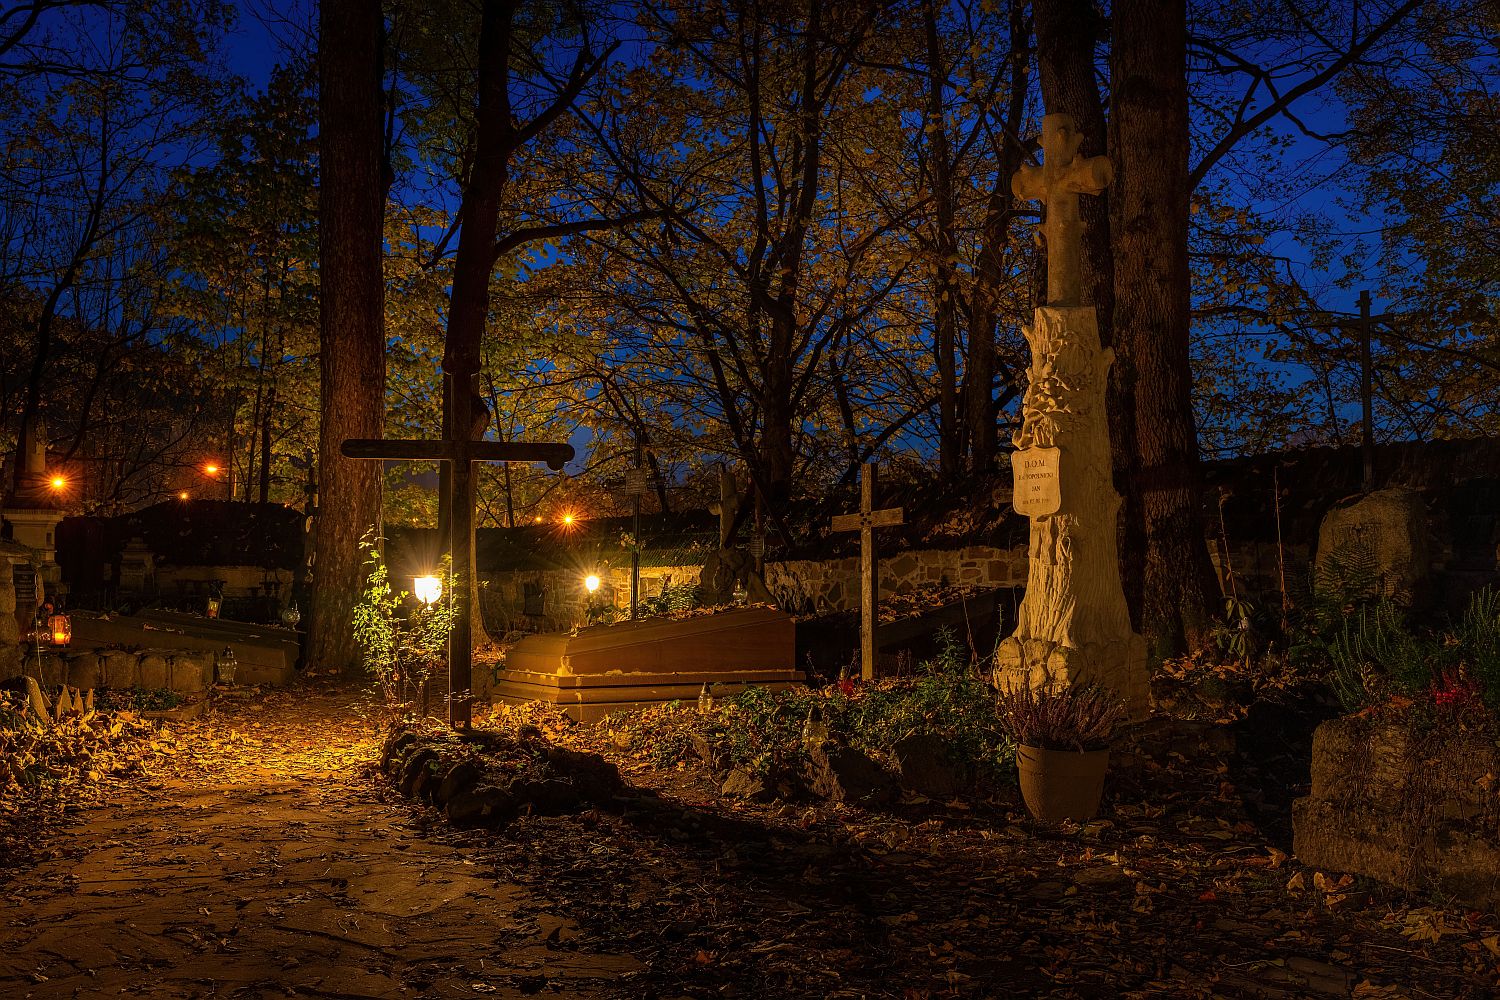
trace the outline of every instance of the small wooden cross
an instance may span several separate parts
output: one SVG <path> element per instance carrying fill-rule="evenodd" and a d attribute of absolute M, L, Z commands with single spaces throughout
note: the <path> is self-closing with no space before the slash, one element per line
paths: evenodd
<path fill-rule="evenodd" d="M 876 659 L 875 634 L 877 623 L 879 562 L 874 532 L 876 528 L 894 526 L 904 523 L 904 512 L 901 507 L 874 509 L 878 477 L 876 465 L 872 462 L 861 467 L 861 503 L 859 512 L 832 517 L 831 526 L 834 531 L 859 531 L 861 546 L 861 628 L 861 678 L 866 681 L 873 681 Z"/>
<path fill-rule="evenodd" d="M 346 458 L 383 461 L 402 460 L 434 461 L 451 464 L 451 473 L 443 477 L 443 507 L 448 513 L 448 537 L 441 540 L 451 555 L 452 574 L 447 590 L 455 613 L 449 639 L 449 724 L 455 728 L 472 724 L 472 669 L 473 635 L 469 604 L 474 562 L 475 486 L 471 464 L 475 462 L 543 462 L 556 471 L 574 457 L 574 447 L 565 443 L 497 442 L 478 440 L 489 420 L 453 419 L 450 414 L 448 435 L 439 439 L 345 439 L 340 451 Z M 470 434 L 453 433 L 451 429 L 468 425 Z M 463 408 L 473 414 L 473 400 L 464 399 Z M 456 409 L 450 385 L 450 409 Z"/>
<path fill-rule="evenodd" d="M 1076 305 L 1081 303 L 1082 283 L 1081 273 L 1082 225 L 1078 208 L 1079 194 L 1099 194 L 1113 179 L 1112 165 L 1106 156 L 1097 156 L 1081 159 L 1075 155 L 1084 137 L 1076 129 L 1072 115 L 1058 113 L 1044 115 L 1042 141 L 1044 160 L 1041 166 L 1023 165 L 1012 180 L 1012 191 L 1017 198 L 1043 201 L 1047 209 L 1043 229 L 1046 247 L 1049 305 Z"/>

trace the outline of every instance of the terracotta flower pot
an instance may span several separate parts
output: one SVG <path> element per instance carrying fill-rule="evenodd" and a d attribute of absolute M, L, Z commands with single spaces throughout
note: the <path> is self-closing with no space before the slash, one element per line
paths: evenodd
<path fill-rule="evenodd" d="M 1020 787 L 1025 804 L 1034 817 L 1045 822 L 1057 822 L 1067 819 L 1081 822 L 1096 816 L 1101 798 L 1108 761 L 1108 750 L 1088 751 L 1051 750 L 1022 745 L 1017 747 L 1017 761 Z"/>

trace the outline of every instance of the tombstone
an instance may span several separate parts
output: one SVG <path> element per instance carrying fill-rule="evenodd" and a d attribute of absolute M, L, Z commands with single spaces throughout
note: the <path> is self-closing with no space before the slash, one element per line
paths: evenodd
<path fill-rule="evenodd" d="M 50 593 L 61 591 L 61 574 L 56 562 L 56 529 L 63 516 L 57 491 L 53 488 L 46 464 L 47 439 L 44 422 L 38 414 L 25 429 L 24 445 L 7 491 L 2 518 L 8 524 L 11 540 L 31 550 L 37 573 Z"/>
<path fill-rule="evenodd" d="M 273 626 L 257 625 L 150 610 L 135 616 L 117 614 L 103 615 L 84 612 L 72 612 L 72 649 L 82 651 L 123 647 L 189 652 L 197 654 L 217 654 L 227 646 L 235 651 L 238 666 L 235 681 L 242 685 L 284 686 L 292 681 L 300 654 L 299 635 L 294 631 Z"/>
<path fill-rule="evenodd" d="M 1369 595 L 1407 602 L 1418 593 L 1431 568 L 1426 507 L 1419 492 L 1404 488 L 1389 488 L 1357 496 L 1334 506 L 1324 517 L 1319 528 L 1315 565 L 1319 585 L 1370 591 Z"/>
<path fill-rule="evenodd" d="M 29 628 L 36 614 L 35 585 L 31 585 L 30 592 L 21 600 L 15 582 L 18 569 L 31 571 L 31 555 L 25 547 L 13 542 L 0 540 L 0 680 L 14 676 L 19 672 L 22 656 L 20 646 L 23 624 Z"/>
<path fill-rule="evenodd" d="M 540 700 L 557 706 L 576 720 L 588 723 L 614 712 L 694 699 L 706 684 L 718 695 L 732 694 L 752 685 L 775 691 L 804 683 L 805 675 L 795 667 L 795 624 L 790 616 L 772 607 L 753 607 L 679 619 L 651 619 L 582 628 L 572 633 L 539 634 L 526 637 L 509 650 L 490 693 L 496 700 L 513 705 Z"/>
<path fill-rule="evenodd" d="M 155 592 L 155 555 L 140 536 L 135 536 L 125 545 L 118 559 L 116 578 L 118 591 L 122 595 L 145 595 Z"/>
<path fill-rule="evenodd" d="M 1082 305 L 1080 195 L 1100 193 L 1113 177 L 1106 157 L 1076 158 L 1082 139 L 1069 115 L 1049 114 L 1043 120 L 1043 165 L 1023 167 L 1011 184 L 1016 197 L 1046 202 L 1044 233 L 1048 273 L 1047 304 L 1037 307 L 1033 323 L 1025 332 L 1033 357 L 1012 459 L 1015 509 L 1029 517 L 1028 582 L 1015 631 L 996 651 L 996 683 L 1005 688 L 1020 685 L 1039 688 L 1087 684 L 1110 688 L 1124 701 L 1131 719 L 1143 718 L 1150 707 L 1143 638 L 1133 632 L 1119 575 L 1116 524 L 1120 499 L 1113 487 L 1106 394 L 1112 351 L 1101 348 L 1094 307 Z"/>

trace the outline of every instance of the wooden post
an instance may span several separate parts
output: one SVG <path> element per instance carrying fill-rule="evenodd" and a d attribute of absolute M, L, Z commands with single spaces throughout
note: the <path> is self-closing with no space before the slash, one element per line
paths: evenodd
<path fill-rule="evenodd" d="M 448 721 L 452 728 L 468 728 L 472 722 L 472 672 L 473 626 L 471 614 L 475 494 L 472 462 L 465 460 L 448 463 L 451 487 L 448 495 L 450 533 L 447 542 L 451 555 L 448 594 L 452 611 L 450 635 Z M 468 442 L 472 420 L 472 397 L 466 381 L 449 376 L 448 383 L 449 436 L 456 441 Z"/>
<path fill-rule="evenodd" d="M 861 575 L 860 584 L 861 606 L 861 678 L 866 682 L 874 680 L 876 659 L 875 628 L 878 623 L 879 561 L 876 540 L 873 525 L 866 521 L 860 529 L 861 551 Z M 861 512 L 867 514 L 873 512 L 878 478 L 878 467 L 873 463 L 868 463 L 861 469 Z"/>
<path fill-rule="evenodd" d="M 466 727 L 471 723 L 473 630 L 470 615 L 470 599 L 473 572 L 475 491 L 472 463 L 476 461 L 543 461 L 558 470 L 575 454 L 571 445 L 522 442 L 490 442 L 474 439 L 473 397 L 468 393 L 450 392 L 446 411 L 445 433 L 440 440 L 346 439 L 339 448 L 344 456 L 356 459 L 437 461 L 451 467 L 440 506 L 448 511 L 449 537 L 442 540 L 451 554 L 451 573 L 447 590 L 455 615 L 449 639 L 449 666 L 448 719 L 453 727 Z"/>
<path fill-rule="evenodd" d="M 875 633 L 878 622 L 878 584 L 879 562 L 874 531 L 879 527 L 895 526 L 903 523 L 904 513 L 900 507 L 876 510 L 874 506 L 878 482 L 877 466 L 872 462 L 861 467 L 861 500 L 859 513 L 835 516 L 830 524 L 834 531 L 860 531 L 861 562 L 860 585 L 861 611 L 860 636 L 862 681 L 874 680 L 876 657 Z"/>
<path fill-rule="evenodd" d="M 1362 465 L 1362 492 L 1369 493 L 1375 489 L 1371 335 L 1371 299 L 1368 290 L 1361 290 L 1358 300 L 1360 315 L 1360 350 L 1362 425 L 1361 443 Z"/>

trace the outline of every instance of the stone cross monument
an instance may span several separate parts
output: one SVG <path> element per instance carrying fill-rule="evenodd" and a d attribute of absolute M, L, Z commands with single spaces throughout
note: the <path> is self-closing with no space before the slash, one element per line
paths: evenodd
<path fill-rule="evenodd" d="M 1082 305 L 1080 195 L 1100 194 L 1113 178 L 1107 157 L 1077 158 L 1081 137 L 1069 115 L 1049 114 L 1043 119 L 1043 165 L 1023 167 L 1011 184 L 1017 198 L 1042 201 L 1047 206 L 1043 230 L 1048 270 L 1048 302 L 1035 310 L 1034 324 L 1025 331 L 1033 355 L 1013 457 L 1014 509 L 1030 517 L 1028 582 L 1015 633 L 1002 642 L 996 653 L 996 681 L 999 686 L 1062 687 L 1091 683 L 1113 690 L 1122 698 L 1132 719 L 1144 718 L 1149 707 L 1144 640 L 1132 631 L 1119 574 L 1116 529 L 1120 498 L 1113 488 L 1106 392 L 1113 351 L 1101 348 L 1094 307 Z"/>

